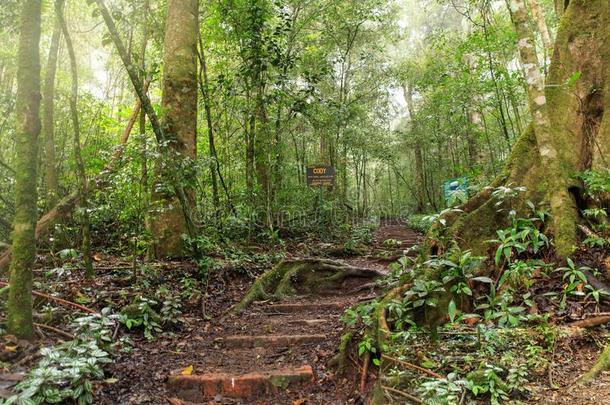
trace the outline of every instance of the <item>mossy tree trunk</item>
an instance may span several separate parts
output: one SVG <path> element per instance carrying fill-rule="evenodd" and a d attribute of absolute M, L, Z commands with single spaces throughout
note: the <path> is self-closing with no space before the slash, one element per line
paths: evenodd
<path fill-rule="evenodd" d="M 582 193 L 582 184 L 573 176 L 582 170 L 607 168 L 610 160 L 610 114 L 605 114 L 610 101 L 610 9 L 606 0 L 571 0 L 563 12 L 558 31 L 551 66 L 545 83 L 539 71 L 533 41 L 533 31 L 530 26 L 523 0 L 508 0 L 516 31 L 521 59 L 526 73 L 529 105 L 533 120 L 514 146 L 504 172 L 493 182 L 493 186 L 508 184 L 527 186 L 528 190 L 522 202 L 526 199 L 549 205 L 552 217 L 548 227 L 554 237 L 557 255 L 568 256 L 577 242 L 577 225 L 579 218 L 577 203 Z M 489 190 L 485 190 L 463 205 L 464 215 L 450 214 L 452 235 L 479 253 L 485 250 L 485 240 L 492 238 L 496 229 L 503 219 L 491 199 Z M 571 83 L 576 74 L 580 74 L 579 79 Z"/>
<path fill-rule="evenodd" d="M 176 143 L 175 138 L 166 134 L 167 125 L 162 126 L 143 85 L 144 82 L 131 58 L 130 54 L 127 50 L 111 15 L 103 0 L 94 0 L 108 30 L 109 34 L 124 65 L 132 85 L 141 103 L 141 107 L 148 118 L 157 142 L 161 154 L 165 156 L 165 161 L 172 163 L 167 165 L 168 169 L 163 172 L 163 176 L 167 178 L 165 196 L 170 197 L 172 193 L 181 207 L 184 227 L 189 236 L 194 236 L 196 232 L 193 214 L 193 201 L 183 183 L 183 177 L 178 169 L 183 165 L 178 164 L 184 156 L 176 156 L 177 152 L 171 146 Z M 180 244 L 171 248 L 175 250 L 180 250 L 182 254 L 181 234 L 177 234 L 174 240 Z M 192 29 L 193 25 L 197 28 L 197 21 L 185 28 Z M 188 3 L 197 7 L 197 2 L 193 1 Z M 196 11 L 192 16 L 197 20 L 198 16 Z M 193 73 L 196 75 L 196 65 Z M 182 23 L 189 23 L 187 19 Z M 197 32 L 195 29 L 195 42 Z M 193 139 L 192 145 L 196 144 Z M 152 229 L 151 224 L 147 226 Z"/>
<path fill-rule="evenodd" d="M 60 41 L 61 41 L 61 27 L 57 19 L 53 32 L 47 61 L 43 92 L 42 132 L 44 136 L 44 155 L 43 166 L 45 169 L 45 180 L 46 202 L 48 207 L 53 207 L 57 202 L 59 191 L 55 152 L 54 119 L 54 107 L 55 83 Z"/>
<path fill-rule="evenodd" d="M 194 205 L 194 192 L 191 183 L 194 175 L 191 171 L 194 166 L 192 162 L 196 157 L 197 103 L 197 46 L 198 24 L 198 0 L 169 0 L 164 43 L 164 64 L 162 110 L 162 126 L 168 140 L 168 146 L 159 163 L 158 173 L 160 183 L 181 182 L 188 204 L 192 213 Z M 174 193 L 158 192 L 168 187 L 156 187 L 153 197 L 156 207 L 160 212 L 151 220 L 150 228 L 155 238 L 154 253 L 156 257 L 176 257 L 185 254 L 181 234 L 189 234 L 187 220 Z M 166 176 L 169 171 L 178 172 L 177 176 Z"/>
<path fill-rule="evenodd" d="M 40 132 L 40 57 L 39 52 L 41 13 L 41 0 L 25 0 L 23 2 L 20 23 L 20 36 L 18 48 L 18 87 L 16 101 L 16 116 L 17 129 L 15 170 L 16 176 L 15 194 L 16 198 L 12 240 L 12 259 L 10 269 L 10 287 L 7 307 L 8 313 L 8 331 L 21 338 L 31 338 L 33 334 L 32 303 L 32 271 L 36 250 L 35 230 L 37 215 L 37 191 L 36 186 L 37 170 L 38 139 Z"/>
<path fill-rule="evenodd" d="M 55 5 L 57 17 L 67 46 L 70 61 L 71 79 L 72 80 L 70 102 L 70 109 L 73 131 L 73 145 L 77 171 L 78 183 L 78 194 L 79 220 L 81 227 L 81 233 L 82 239 L 81 244 L 86 277 L 93 278 L 93 268 L 91 250 L 90 224 L 88 204 L 88 182 L 84 163 L 81 152 L 80 129 L 80 125 L 78 111 L 78 71 L 76 58 L 71 38 L 63 13 L 64 0 L 56 0 Z"/>

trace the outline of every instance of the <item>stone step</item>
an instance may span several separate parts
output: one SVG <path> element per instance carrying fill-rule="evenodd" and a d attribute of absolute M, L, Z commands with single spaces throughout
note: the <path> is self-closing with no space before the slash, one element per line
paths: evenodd
<path fill-rule="evenodd" d="M 298 326 L 318 326 L 330 322 L 330 319 L 295 319 L 287 320 L 277 319 L 272 322 L 272 324 L 288 324 Z"/>
<path fill-rule="evenodd" d="M 252 372 L 247 374 L 235 375 L 224 373 L 212 373 L 196 375 L 170 375 L 168 379 L 168 385 L 172 395 L 176 397 L 176 404 L 186 401 L 198 403 L 219 397 L 238 398 L 246 400 L 265 399 L 270 395 L 285 389 L 291 384 L 299 382 L 315 382 L 312 366 L 305 365 L 301 367 L 279 369 L 261 372 Z"/>
<path fill-rule="evenodd" d="M 326 339 L 326 335 L 322 334 L 316 334 L 300 335 L 297 334 L 293 335 L 255 335 L 251 336 L 245 335 L 233 335 L 215 339 L 216 342 L 227 348 L 239 348 L 244 349 L 258 347 L 284 347 L 303 344 L 317 343 L 322 342 Z"/>
<path fill-rule="evenodd" d="M 278 313 L 312 312 L 337 311 L 342 311 L 346 305 L 345 303 L 331 302 L 322 302 L 320 303 L 304 302 L 302 303 L 293 303 L 275 304 L 263 307 L 263 311 L 269 314 Z"/>

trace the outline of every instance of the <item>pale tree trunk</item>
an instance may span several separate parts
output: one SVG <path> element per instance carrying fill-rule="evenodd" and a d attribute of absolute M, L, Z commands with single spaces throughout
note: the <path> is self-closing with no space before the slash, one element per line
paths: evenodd
<path fill-rule="evenodd" d="M 57 19 L 53 32 L 47 63 L 42 97 L 43 101 L 42 131 L 44 138 L 44 159 L 46 196 L 47 204 L 50 208 L 56 204 L 59 192 L 57 169 L 56 168 L 54 125 L 54 106 L 55 82 L 57 66 L 57 62 L 61 37 L 61 27 Z"/>
<path fill-rule="evenodd" d="M 534 19 L 538 28 L 545 51 L 545 56 L 552 54 L 553 43 L 546 21 L 544 14 L 537 0 L 528 0 L 530 7 L 533 19 Z"/>
<path fill-rule="evenodd" d="M 37 215 L 37 171 L 38 139 L 40 131 L 40 57 L 39 52 L 41 13 L 41 0 L 23 0 L 20 21 L 20 37 L 18 47 L 18 85 L 16 100 L 16 117 L 17 129 L 16 133 L 15 190 L 15 213 L 13 223 L 12 245 L 13 255 L 10 268 L 10 287 L 7 307 L 8 317 L 7 324 L 9 333 L 19 337 L 30 339 L 33 335 L 32 302 L 32 267 L 34 263 L 36 250 L 35 230 Z"/>
<path fill-rule="evenodd" d="M 518 47 L 522 64 L 525 70 L 528 93 L 528 102 L 532 118 L 532 122 L 543 172 L 547 175 L 547 198 L 550 205 L 553 222 L 552 226 L 555 236 L 556 249 L 560 255 L 567 255 L 576 243 L 577 237 L 576 223 L 574 219 L 577 215 L 575 198 L 568 190 L 570 186 L 568 179 L 572 173 L 566 172 L 566 166 L 563 161 L 563 156 L 559 155 L 557 149 L 563 147 L 552 127 L 544 86 L 544 80 L 540 72 L 534 44 L 534 32 L 530 25 L 524 0 L 509 0 L 509 6 L 518 40 Z"/>
<path fill-rule="evenodd" d="M 186 202 L 193 211 L 194 205 L 194 191 L 191 185 L 193 162 L 196 158 L 197 104 L 197 46 L 198 24 L 198 0 L 169 0 L 164 43 L 164 74 L 163 78 L 162 119 L 163 131 L 170 142 L 167 151 L 170 156 L 162 156 L 160 165 L 171 165 L 175 167 L 160 167 L 161 182 L 170 183 L 174 181 L 181 182 L 186 196 Z M 153 249 L 156 257 L 177 257 L 185 254 L 182 235 L 189 233 L 187 221 L 175 196 L 162 193 L 154 192 L 153 198 L 159 211 L 151 220 L 150 228 L 155 238 Z M 170 170 L 178 173 L 178 179 L 170 178 L 165 174 Z"/>
<path fill-rule="evenodd" d="M 81 226 L 83 259 L 85 266 L 85 273 L 88 278 L 93 278 L 93 269 L 91 251 L 91 244 L 88 195 L 88 182 L 84 163 L 81 152 L 80 131 L 80 127 L 77 104 L 78 100 L 78 73 L 76 57 L 68 28 L 63 13 L 63 6 L 64 0 L 56 0 L 55 4 L 57 16 L 63 35 L 65 39 L 70 61 L 71 75 L 72 79 L 70 103 L 70 107 L 73 130 L 74 135 L 73 139 L 75 162 L 76 160 L 78 191 L 78 205 L 80 209 L 79 218 Z"/>
<path fill-rule="evenodd" d="M 569 3 L 569 0 L 554 0 L 555 9 L 557 20 L 561 19 L 562 16 Z"/>
<path fill-rule="evenodd" d="M 509 4 L 518 38 L 520 54 L 526 73 L 529 106 L 533 117 L 532 122 L 515 144 L 503 175 L 492 182 L 492 187 L 507 184 L 527 186 L 528 191 L 522 202 L 525 206 L 525 197 L 535 202 L 549 204 L 552 218 L 547 225 L 553 235 L 557 254 L 561 257 L 569 255 L 577 241 L 577 224 L 580 219 L 576 204 L 578 195 L 582 195 L 582 184 L 573 176 L 582 170 L 607 168 L 610 160 L 610 114 L 605 114 L 610 101 L 610 21 L 610 11 L 607 0 L 572 0 L 562 15 L 547 81 L 546 92 L 543 86 L 533 45 L 533 34 L 527 20 L 527 13 L 523 0 L 512 0 Z M 464 215 L 448 215 L 447 220 L 453 223 L 451 229 L 454 235 L 477 252 L 484 252 L 487 248 L 485 240 L 493 238 L 495 229 L 505 220 L 505 215 L 498 212 L 489 190 L 479 193 L 462 206 Z M 567 84 L 577 71 L 581 77 L 571 85 Z"/>

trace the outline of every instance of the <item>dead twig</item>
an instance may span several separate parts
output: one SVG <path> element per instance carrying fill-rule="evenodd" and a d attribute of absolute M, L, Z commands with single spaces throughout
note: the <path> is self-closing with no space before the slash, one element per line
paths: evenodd
<path fill-rule="evenodd" d="M 406 392 L 399 390 L 398 389 L 386 386 L 382 386 L 382 389 L 390 392 L 398 394 L 408 399 L 413 402 L 418 403 L 418 404 L 423 403 L 420 399 Z"/>
<path fill-rule="evenodd" d="M 67 338 L 71 340 L 75 340 L 75 336 L 69 333 L 49 325 L 37 323 L 34 323 L 35 326 L 39 328 L 47 330 Z"/>
<path fill-rule="evenodd" d="M 405 361 L 394 358 L 384 354 L 382 354 L 381 357 L 386 360 L 399 364 L 407 368 L 421 372 L 429 375 L 438 379 L 444 378 L 440 375 L 430 370 L 416 365 Z"/>
<path fill-rule="evenodd" d="M 56 297 L 52 296 L 36 291 L 32 291 L 32 295 L 33 295 L 50 300 L 54 301 L 58 303 L 66 306 L 70 306 L 92 314 L 96 314 L 98 313 L 94 310 L 79 304 L 69 301 Z M 0 281 L 0 286 L 4 287 L 10 284 Z"/>
<path fill-rule="evenodd" d="M 367 351 L 364 358 L 364 364 L 361 375 L 360 382 L 360 394 L 364 393 L 366 387 L 366 383 L 367 377 L 370 361 L 371 355 L 370 357 L 370 352 Z"/>

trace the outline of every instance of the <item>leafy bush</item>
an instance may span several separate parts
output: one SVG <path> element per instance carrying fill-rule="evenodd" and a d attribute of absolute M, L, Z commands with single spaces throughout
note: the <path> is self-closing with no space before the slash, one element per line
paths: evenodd
<path fill-rule="evenodd" d="M 93 387 L 92 380 L 104 378 L 103 366 L 111 361 L 109 353 L 101 348 L 111 341 L 111 331 L 118 317 L 110 314 L 109 309 L 104 309 L 102 313 L 78 318 L 72 323 L 77 335 L 77 339 L 52 347 L 40 349 L 41 359 L 37 364 L 15 388 L 18 393 L 7 399 L 2 405 L 18 404 L 29 405 L 65 403 L 74 401 L 80 405 L 85 405 L 93 403 Z"/>
<path fill-rule="evenodd" d="M 409 227 L 423 234 L 427 233 L 431 226 L 431 222 L 428 220 L 428 216 L 421 214 L 413 214 L 408 217 L 407 221 L 409 226 Z"/>

